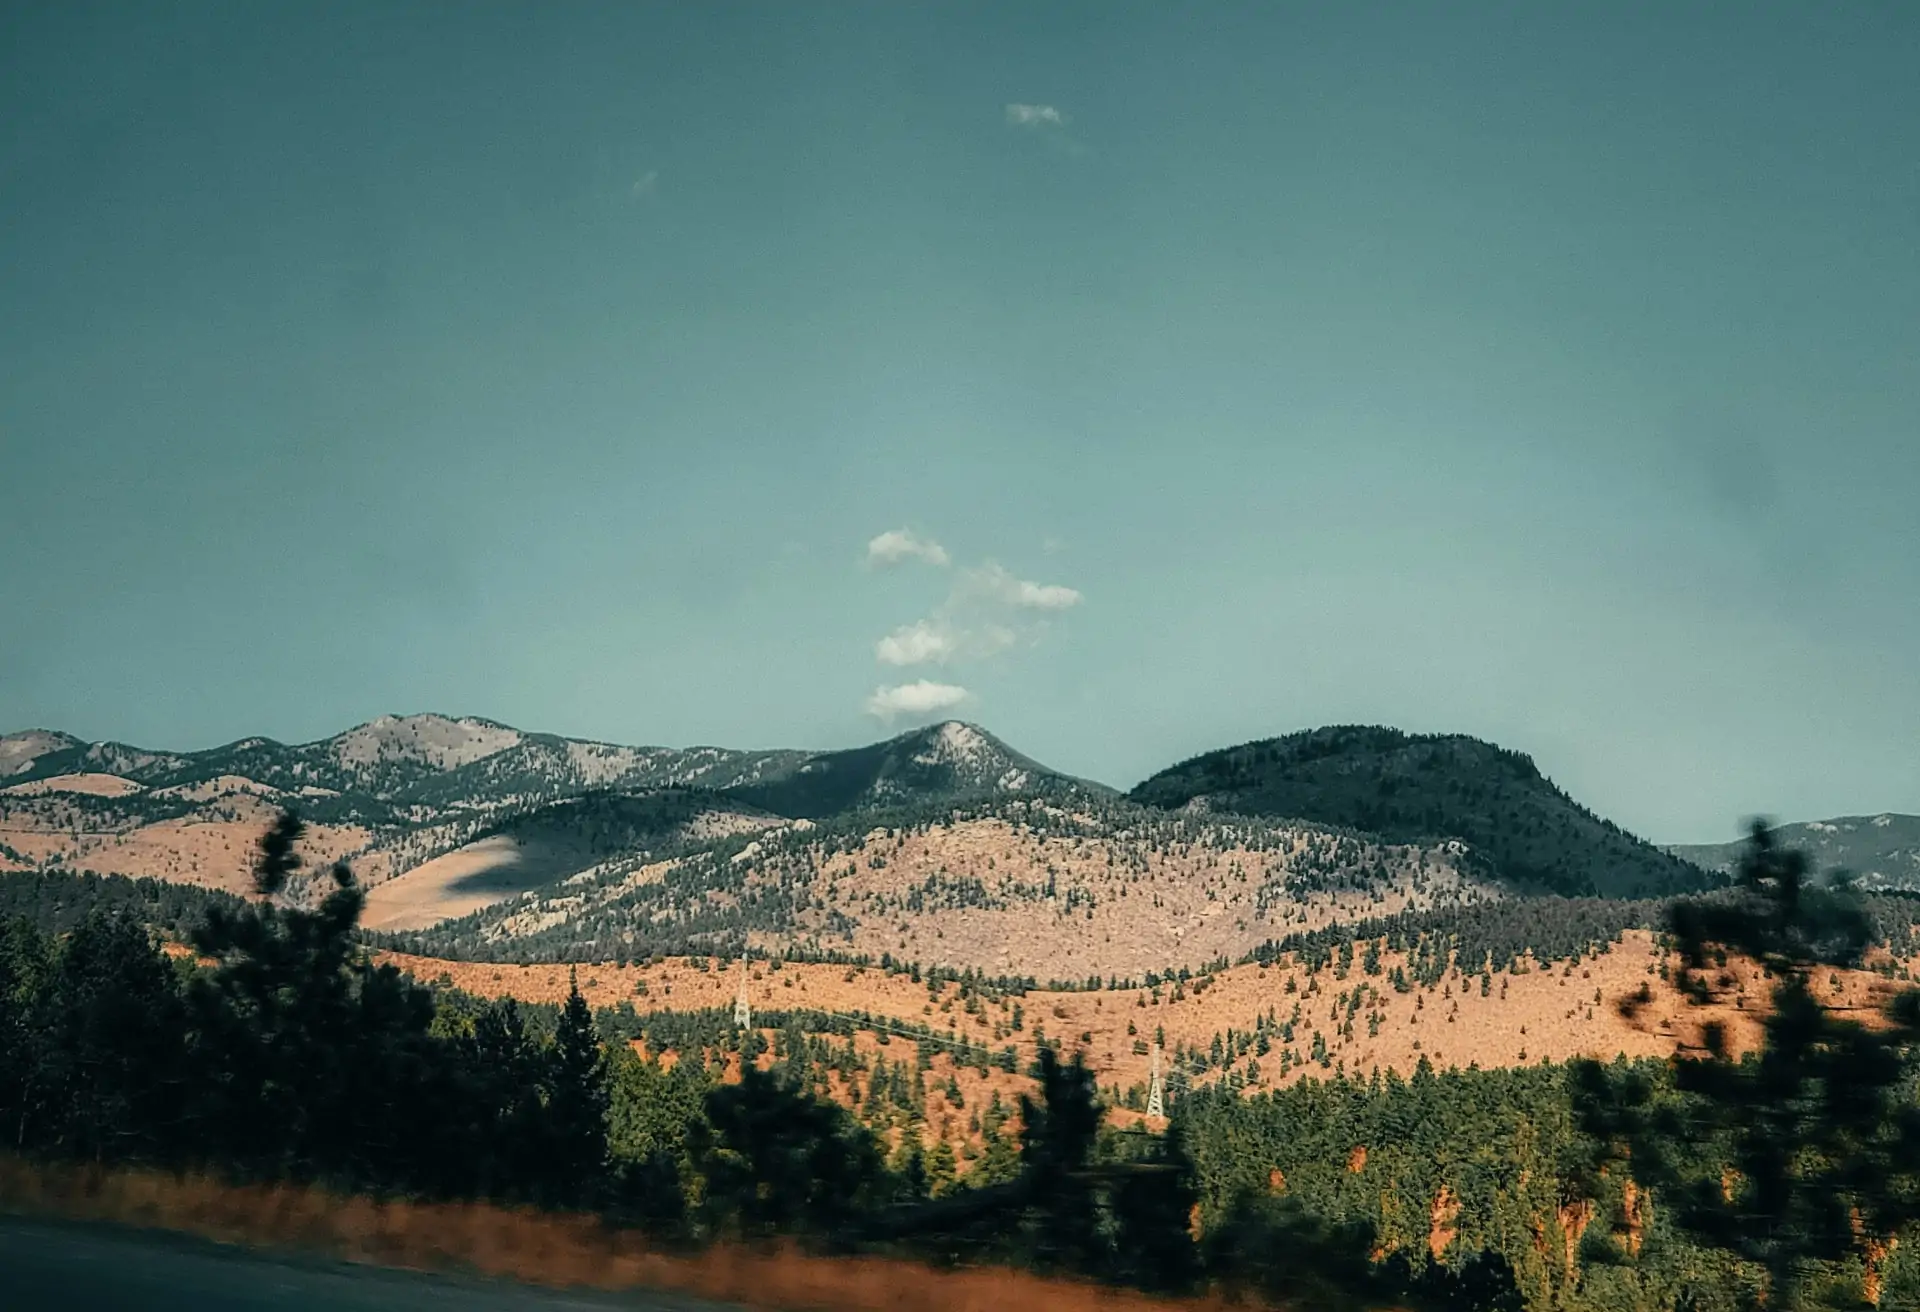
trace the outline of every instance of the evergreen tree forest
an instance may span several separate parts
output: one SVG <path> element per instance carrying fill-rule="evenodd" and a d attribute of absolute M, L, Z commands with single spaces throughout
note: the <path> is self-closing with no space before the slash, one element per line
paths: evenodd
<path fill-rule="evenodd" d="M 825 1250 L 1008 1264 L 1157 1291 L 1223 1290 L 1300 1306 L 1591 1310 L 1832 1306 L 1920 1307 L 1920 1111 L 1915 1110 L 1912 993 L 1879 1022 L 1824 1013 L 1811 984 L 1820 969 L 1861 961 L 1871 942 L 1911 942 L 1910 903 L 1824 887 L 1759 837 L 1734 896 L 1677 903 L 1658 922 L 1688 963 L 1676 984 L 1707 997 L 1727 951 L 1762 962 L 1780 988 L 1765 1050 L 1740 1060 L 1714 1049 L 1677 1060 L 1320 1078 L 1247 1097 L 1229 1082 L 1175 1087 L 1167 1123 L 1108 1113 L 1135 1096 L 1105 1091 L 1063 1041 L 955 1048 L 929 1027 L 896 1023 L 882 1056 L 855 1043 L 859 1017 L 767 1011 L 744 1033 L 720 1012 L 590 1011 L 577 987 L 559 1007 L 483 1000 L 371 963 L 356 928 L 364 896 L 347 868 L 302 872 L 300 820 L 287 814 L 259 842 L 252 899 L 181 894 L 127 880 L 8 882 L 0 942 L 0 1151 L 32 1158 L 213 1172 L 235 1180 L 308 1182 L 343 1192 L 586 1210 L 676 1244 L 786 1236 Z M 1354 937 L 1291 945 L 1338 968 L 1383 939 L 1485 969 L 1530 913 L 1459 910 L 1446 922 L 1367 925 Z M 1555 950 L 1579 953 L 1646 919 L 1646 905 L 1570 901 Z M 924 1133 L 934 1098 L 967 1126 L 961 1147 Z M 1028 1075 L 1026 1096 L 984 1095 L 987 1071 Z M 312 894 L 294 905 L 280 893 L 294 880 Z"/>

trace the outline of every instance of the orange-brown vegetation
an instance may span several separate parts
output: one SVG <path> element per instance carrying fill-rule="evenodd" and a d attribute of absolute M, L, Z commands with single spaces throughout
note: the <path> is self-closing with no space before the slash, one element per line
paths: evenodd
<path fill-rule="evenodd" d="M 755 1308 L 855 1312 L 1003 1312 L 1012 1308 L 1045 1308 L 1058 1312 L 1165 1312 L 1222 1308 L 1214 1300 L 1171 1300 L 996 1268 L 933 1269 L 906 1260 L 878 1257 L 826 1258 L 793 1249 L 718 1245 L 696 1253 L 661 1252 L 635 1233 L 610 1228 L 593 1217 L 506 1209 L 482 1204 L 429 1204 L 339 1196 L 309 1187 L 233 1185 L 215 1179 L 136 1170 L 43 1165 L 0 1156 L 0 1210 L 164 1229 L 228 1243 L 294 1248 L 358 1262 L 419 1270 L 459 1271 L 548 1286 L 663 1290 Z"/>
<path fill-rule="evenodd" d="M 1239 966 L 1174 987 L 1029 992 L 1023 997 L 963 999 L 958 984 L 933 988 L 875 967 L 753 962 L 748 992 L 754 1008 L 859 1013 L 930 1026 L 937 1033 L 998 1049 L 1012 1043 L 1027 1057 L 1038 1033 L 1086 1053 L 1102 1084 L 1124 1089 L 1148 1080 L 1150 1042 L 1161 1032 L 1169 1053 L 1178 1043 L 1205 1051 L 1217 1034 L 1251 1032 L 1262 1015 L 1277 1024 L 1297 1016 L 1290 1069 L 1282 1074 L 1280 1035 L 1272 1034 L 1268 1056 L 1245 1056 L 1231 1064 L 1244 1074 L 1258 1061 L 1253 1091 L 1335 1072 L 1365 1075 L 1376 1069 L 1410 1075 L 1424 1056 L 1437 1068 L 1514 1065 L 1587 1056 L 1661 1057 L 1698 1044 L 1703 1022 L 1722 1022 L 1736 1052 L 1756 1046 L 1769 983 L 1751 966 L 1730 966 L 1731 1002 L 1706 1008 L 1691 1007 L 1660 978 L 1663 961 L 1649 932 L 1631 931 L 1604 953 L 1551 966 L 1527 965 L 1489 979 L 1453 972 L 1435 986 L 1398 994 L 1388 980 L 1402 958 L 1383 952 L 1379 976 L 1352 969 L 1343 980 L 1330 968 L 1311 975 L 1296 962 Z M 519 965 L 456 962 L 388 953 L 385 958 L 422 980 L 441 978 L 472 994 L 540 1002 L 563 1001 L 572 975 L 595 1007 L 630 1002 L 638 1012 L 729 1007 L 740 980 L 738 961 L 671 959 L 651 964 Z M 1877 1008 L 1893 985 L 1870 971 L 1849 971 L 1818 981 L 1832 1003 L 1867 1014 Z M 1328 1054 L 1325 1067 L 1308 1056 L 1314 1033 L 1324 1035 Z M 1623 1016 L 1620 1003 L 1637 998 L 1644 986 L 1650 997 Z M 1014 1006 L 1022 1009 L 1024 1029 L 1011 1030 Z M 1220 1078 L 1217 1066 L 1200 1080 Z"/>

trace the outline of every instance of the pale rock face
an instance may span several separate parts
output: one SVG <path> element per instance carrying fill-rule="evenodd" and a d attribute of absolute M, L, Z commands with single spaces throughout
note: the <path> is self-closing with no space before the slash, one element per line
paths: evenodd
<path fill-rule="evenodd" d="M 0 736 L 0 777 L 27 772 L 38 757 L 77 745 L 77 741 L 63 734 L 41 730 L 29 730 Z"/>
<path fill-rule="evenodd" d="M 454 769 L 518 745 L 523 736 L 516 730 L 472 719 L 450 719 L 432 714 L 403 717 L 383 716 L 340 736 L 334 743 L 335 756 L 344 766 L 363 767 L 391 761 L 417 762 L 438 769 Z"/>
<path fill-rule="evenodd" d="M 175 763 L 179 758 L 160 753 L 149 752 L 116 743 L 97 743 L 90 746 L 86 753 L 86 759 L 106 772 L 123 774 L 137 772 L 151 766 Z"/>
<path fill-rule="evenodd" d="M 916 764 L 973 764 L 991 751 L 990 743 L 980 731 L 962 722 L 949 721 L 938 726 L 936 733 L 927 750 L 915 757 Z"/>
<path fill-rule="evenodd" d="M 601 786 L 619 779 L 631 771 L 645 764 L 646 754 L 631 748 L 598 743 L 569 740 L 565 748 L 568 765 L 582 783 L 589 786 Z"/>
<path fill-rule="evenodd" d="M 694 817 L 683 827 L 687 837 L 699 840 L 715 839 L 736 834 L 785 827 L 780 821 L 772 817 L 720 810 L 708 810 Z M 797 829 L 807 823 L 803 821 L 791 826 Z"/>

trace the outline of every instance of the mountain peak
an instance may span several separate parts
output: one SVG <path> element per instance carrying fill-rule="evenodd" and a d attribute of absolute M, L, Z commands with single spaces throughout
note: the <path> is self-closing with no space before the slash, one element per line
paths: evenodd
<path fill-rule="evenodd" d="M 947 720 L 903 735 L 895 741 L 910 742 L 920 749 L 914 757 L 915 763 L 957 765 L 974 764 L 996 754 L 1011 754 L 1011 750 L 983 728 L 958 720 Z"/>
<path fill-rule="evenodd" d="M 477 717 L 454 718 L 432 712 L 402 716 L 384 715 L 328 740 L 334 756 L 342 766 L 363 768 L 392 763 L 407 763 L 443 770 L 454 769 L 518 745 L 525 737 L 516 729 Z"/>
<path fill-rule="evenodd" d="M 985 729 L 963 721 L 949 720 L 913 729 L 865 747 L 804 755 L 780 772 L 767 772 L 750 784 L 727 790 L 773 812 L 810 819 L 858 808 L 942 804 L 961 800 L 1060 789 L 1110 791 L 1060 774 L 1014 750 Z"/>

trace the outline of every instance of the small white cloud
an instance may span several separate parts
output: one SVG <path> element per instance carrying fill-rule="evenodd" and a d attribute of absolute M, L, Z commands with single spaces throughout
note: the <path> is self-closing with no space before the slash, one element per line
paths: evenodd
<path fill-rule="evenodd" d="M 1047 104 L 1008 103 L 1005 107 L 1005 119 L 1008 126 L 1028 128 L 1062 127 L 1065 123 L 1065 116 L 1057 107 Z"/>
<path fill-rule="evenodd" d="M 1042 610 L 1059 610 L 1073 607 L 1081 602 L 1083 595 L 1073 588 L 1062 585 L 1044 585 L 1022 580 L 1018 584 L 1014 604 L 1024 608 Z"/>
<path fill-rule="evenodd" d="M 899 627 L 876 643 L 876 657 L 881 663 L 894 666 L 908 666 L 931 662 L 943 662 L 954 655 L 960 643 L 960 635 L 938 621 L 922 620 L 913 624 Z"/>
<path fill-rule="evenodd" d="M 630 188 L 630 193 L 633 198 L 640 199 L 651 197 L 657 192 L 659 176 L 657 171 L 649 170 L 635 179 Z"/>
<path fill-rule="evenodd" d="M 866 701 L 867 713 L 888 721 L 900 715 L 927 715 L 949 709 L 967 700 L 970 693 L 962 686 L 937 683 L 923 679 L 910 683 L 878 688 Z"/>
<path fill-rule="evenodd" d="M 885 531 L 871 539 L 866 547 L 868 564 L 889 567 L 910 559 L 917 559 L 938 567 L 945 567 L 949 562 L 949 556 L 943 547 L 933 540 L 920 537 L 907 528 Z"/>

